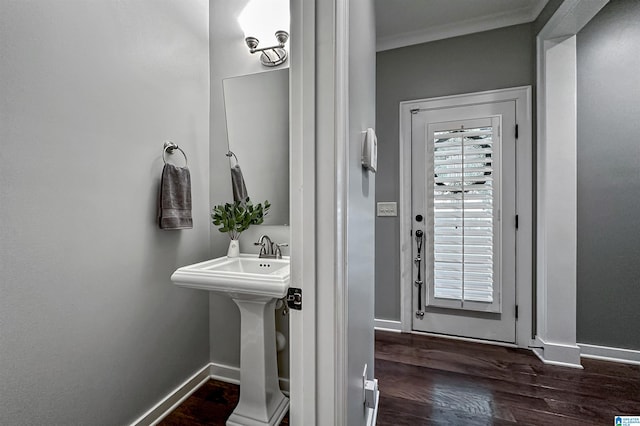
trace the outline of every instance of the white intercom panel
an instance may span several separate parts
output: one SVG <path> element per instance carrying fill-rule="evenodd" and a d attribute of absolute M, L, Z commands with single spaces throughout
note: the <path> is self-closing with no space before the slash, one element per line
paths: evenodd
<path fill-rule="evenodd" d="M 373 128 L 368 128 L 364 133 L 363 145 L 362 150 L 362 166 L 366 169 L 375 173 L 377 169 L 377 137 Z"/>

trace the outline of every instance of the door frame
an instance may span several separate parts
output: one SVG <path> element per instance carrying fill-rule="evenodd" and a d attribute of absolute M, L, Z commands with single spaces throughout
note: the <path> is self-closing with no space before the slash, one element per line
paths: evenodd
<path fill-rule="evenodd" d="M 527 347 L 533 343 L 532 334 L 532 321 L 533 225 L 533 163 L 532 126 L 532 86 L 519 87 L 400 102 L 399 108 L 400 118 L 399 141 L 400 174 L 399 178 L 400 186 L 400 278 L 401 328 L 402 332 L 412 332 L 412 268 L 411 202 L 411 110 L 419 107 L 423 109 L 437 109 L 468 105 L 506 101 L 516 101 L 516 120 L 518 131 L 516 160 L 517 164 L 516 176 L 518 188 L 516 199 L 516 209 L 519 220 L 519 226 L 516 235 L 516 250 L 518 254 L 516 262 L 516 303 L 520 309 L 516 325 L 516 346 Z"/>
<path fill-rule="evenodd" d="M 332 423 L 337 426 L 347 425 L 347 344 L 348 312 L 346 276 L 347 211 L 348 109 L 349 102 L 348 87 L 349 0 L 318 1 L 314 0 L 290 0 L 291 22 L 290 53 L 290 167 L 291 287 L 301 287 L 303 295 L 302 311 L 290 310 L 290 424 L 315 426 Z"/>
<path fill-rule="evenodd" d="M 291 21 L 290 58 L 290 166 L 291 286 L 301 288 L 304 295 L 302 311 L 290 310 L 289 348 L 290 352 L 290 421 L 292 425 L 303 424 L 316 425 L 317 413 L 316 399 L 317 391 L 317 344 L 316 311 L 317 307 L 316 292 L 316 232 L 315 201 L 316 197 L 315 138 L 316 93 L 314 89 L 316 76 L 315 1 L 290 0 Z"/>

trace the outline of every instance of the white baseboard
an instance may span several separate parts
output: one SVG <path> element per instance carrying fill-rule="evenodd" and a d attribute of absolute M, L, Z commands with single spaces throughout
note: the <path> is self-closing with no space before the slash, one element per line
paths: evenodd
<path fill-rule="evenodd" d="M 391 331 L 396 332 L 402 332 L 402 325 L 401 321 L 386 320 L 380 319 L 375 319 L 374 324 L 375 330 Z"/>
<path fill-rule="evenodd" d="M 238 367 L 215 363 L 210 363 L 210 375 L 211 379 L 239 385 L 240 383 L 240 368 Z M 280 388 L 285 395 L 289 396 L 290 384 L 289 379 L 280 377 L 279 380 L 279 384 Z"/>
<path fill-rule="evenodd" d="M 621 348 L 617 348 L 577 343 L 581 350 L 581 357 L 606 361 L 636 365 L 640 365 L 640 351 Z"/>
<path fill-rule="evenodd" d="M 533 353 L 545 364 L 572 368 L 583 369 L 582 365 L 580 363 L 580 348 L 576 345 L 571 345 L 556 343 L 546 342 L 539 337 L 536 337 L 536 346 L 540 346 L 544 349 L 533 348 Z"/>
<path fill-rule="evenodd" d="M 240 384 L 240 371 L 239 367 L 235 367 L 222 364 L 214 363 L 210 363 L 210 377 L 215 380 L 238 385 Z"/>
<path fill-rule="evenodd" d="M 518 344 L 496 341 L 487 340 L 465 337 L 449 335 L 419 331 L 412 330 L 411 333 L 412 334 L 433 337 L 444 339 L 462 341 L 466 342 L 482 344 L 512 348 L 517 348 Z"/>
<path fill-rule="evenodd" d="M 157 424 L 199 388 L 210 379 L 210 364 L 208 364 L 171 392 L 164 398 L 148 411 L 132 423 L 132 426 L 152 426 Z"/>
<path fill-rule="evenodd" d="M 240 381 L 240 368 L 216 363 L 209 363 L 182 384 L 172 391 L 152 408 L 132 423 L 131 426 L 155 426 L 197 390 L 209 380 L 212 379 L 234 384 L 239 385 Z M 280 388 L 285 395 L 289 395 L 290 384 L 289 379 L 279 378 Z"/>

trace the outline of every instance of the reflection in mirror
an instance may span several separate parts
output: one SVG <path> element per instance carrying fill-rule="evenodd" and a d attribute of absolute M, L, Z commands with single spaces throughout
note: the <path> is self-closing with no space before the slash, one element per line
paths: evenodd
<path fill-rule="evenodd" d="M 271 203 L 271 209 L 264 222 L 265 225 L 285 225 L 289 222 L 289 71 L 285 68 L 266 72 L 225 79 L 223 86 L 229 151 L 235 154 L 241 167 L 249 197 L 255 204 L 267 200 Z M 234 166 L 236 159 L 231 155 L 230 166 Z"/>

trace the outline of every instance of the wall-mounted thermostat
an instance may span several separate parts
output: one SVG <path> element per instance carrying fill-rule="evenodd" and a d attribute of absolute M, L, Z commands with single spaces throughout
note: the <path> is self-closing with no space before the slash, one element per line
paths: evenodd
<path fill-rule="evenodd" d="M 373 128 L 369 128 L 364 132 L 364 137 L 362 149 L 362 166 L 366 169 L 371 171 L 375 173 L 377 168 L 377 137 Z"/>

